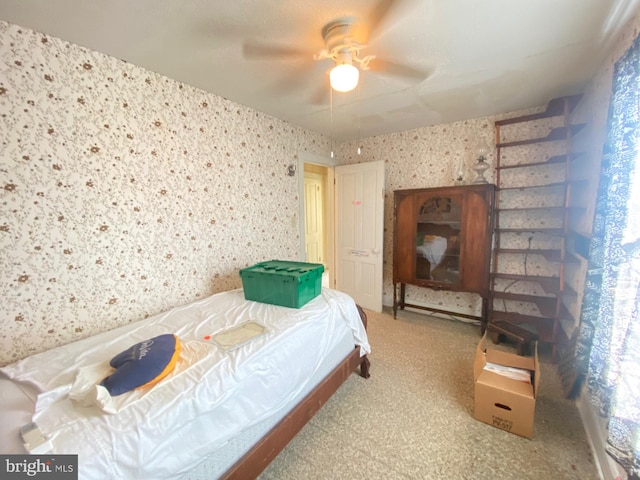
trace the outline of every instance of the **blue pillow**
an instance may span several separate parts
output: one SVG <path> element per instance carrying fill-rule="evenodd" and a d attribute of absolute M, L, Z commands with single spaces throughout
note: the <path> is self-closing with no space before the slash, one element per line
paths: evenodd
<path fill-rule="evenodd" d="M 117 370 L 109 376 L 103 379 L 100 384 L 107 389 L 113 397 L 135 389 L 149 387 L 158 382 L 173 370 L 180 353 L 180 343 L 178 337 L 172 334 L 164 334 L 136 344 L 112 358 L 109 365 Z"/>

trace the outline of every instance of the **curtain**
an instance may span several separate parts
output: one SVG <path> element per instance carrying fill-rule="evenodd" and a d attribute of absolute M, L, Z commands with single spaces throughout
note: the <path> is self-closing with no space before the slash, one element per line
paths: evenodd
<path fill-rule="evenodd" d="M 604 147 L 584 294 L 576 354 L 576 368 L 585 380 L 590 401 L 608 421 L 607 453 L 622 465 L 632 479 L 640 478 L 640 328 L 638 317 L 640 294 L 640 171 L 638 158 L 640 134 L 640 37 L 638 37 L 626 53 L 619 59 L 614 68 L 613 85 L 608 117 L 606 142 Z"/>

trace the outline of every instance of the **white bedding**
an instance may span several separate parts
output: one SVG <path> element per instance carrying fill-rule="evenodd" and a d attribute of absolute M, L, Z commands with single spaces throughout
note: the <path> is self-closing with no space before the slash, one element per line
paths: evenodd
<path fill-rule="evenodd" d="M 261 422 L 299 398 L 301 393 L 308 390 L 310 381 L 336 343 L 348 337 L 354 345 L 360 345 L 362 354 L 369 353 L 370 347 L 353 300 L 343 293 L 324 288 L 322 294 L 299 310 L 245 301 L 242 290 L 221 293 L 137 323 L 133 324 L 30 357 L 0 369 L 0 375 L 12 381 L 11 388 L 4 379 L 0 396 L 0 414 L 21 422 L 18 426 L 33 419 L 51 439 L 54 446 L 52 453 L 78 453 L 80 478 L 174 478 L 188 471 L 206 455 L 218 449 L 247 429 Z M 117 414 L 107 414 L 95 407 L 81 408 L 69 400 L 68 393 L 79 369 L 103 362 L 133 344 L 163 333 L 176 333 L 187 347 L 174 372 L 151 389 L 124 394 Z M 226 352 L 204 338 L 250 319 L 267 327 L 268 332 L 233 350 Z M 2 453 L 20 453 L 17 429 L 3 429 L 0 445 Z M 37 406 L 16 400 L 9 390 L 15 388 L 37 401 Z"/>
<path fill-rule="evenodd" d="M 434 236 L 433 240 L 429 241 L 425 241 L 422 245 L 416 247 L 416 251 L 429 261 L 431 270 L 435 269 L 439 265 L 443 258 L 447 247 L 447 239 L 439 236 Z"/>

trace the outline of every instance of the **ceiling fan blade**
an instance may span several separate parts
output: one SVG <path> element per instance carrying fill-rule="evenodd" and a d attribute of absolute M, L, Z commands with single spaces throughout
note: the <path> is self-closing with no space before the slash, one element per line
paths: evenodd
<path fill-rule="evenodd" d="M 323 79 L 321 87 L 320 86 L 311 98 L 309 102 L 313 105 L 326 105 L 329 103 L 330 87 L 327 79 Z"/>
<path fill-rule="evenodd" d="M 293 69 L 286 71 L 283 79 L 272 86 L 270 90 L 274 93 L 279 94 L 284 94 L 289 93 L 293 90 L 298 89 L 303 86 L 308 84 L 312 80 L 315 69 L 313 64 L 305 62 Z"/>
<path fill-rule="evenodd" d="M 388 19 L 392 11 L 405 10 L 404 7 L 408 5 L 410 1 L 416 0 L 379 0 L 366 18 L 360 19 L 355 22 L 350 33 L 353 40 L 361 44 L 366 45 L 371 43 L 381 34 L 380 30 L 383 25 Z"/>
<path fill-rule="evenodd" d="M 271 45 L 247 42 L 243 43 L 243 54 L 245 58 L 270 57 L 307 57 L 311 60 L 313 60 L 313 52 L 308 50 L 285 46 Z"/>
<path fill-rule="evenodd" d="M 369 69 L 373 72 L 423 80 L 429 76 L 431 72 L 423 69 L 419 69 L 408 65 L 394 62 L 376 57 L 369 63 Z"/>
<path fill-rule="evenodd" d="M 216 19 L 204 17 L 196 19 L 194 23 L 185 25 L 185 35 L 192 35 L 197 37 L 199 41 L 236 40 L 246 34 L 246 26 Z"/>
<path fill-rule="evenodd" d="M 394 6 L 396 4 L 400 2 L 397 0 L 379 0 L 370 14 L 368 19 L 369 33 L 370 37 L 374 35 L 380 25 L 384 20 Z"/>
<path fill-rule="evenodd" d="M 366 24 L 359 29 L 369 30 L 367 34 L 364 38 L 364 43 L 371 43 L 382 34 L 381 30 L 384 24 L 389 22 L 390 17 L 405 17 L 411 15 L 410 9 L 417 5 L 417 0 L 379 0 L 366 19 Z"/>
<path fill-rule="evenodd" d="M 311 104 L 316 105 L 327 105 L 328 103 L 328 99 L 329 95 L 328 88 L 324 88 L 318 90 L 311 100 Z"/>

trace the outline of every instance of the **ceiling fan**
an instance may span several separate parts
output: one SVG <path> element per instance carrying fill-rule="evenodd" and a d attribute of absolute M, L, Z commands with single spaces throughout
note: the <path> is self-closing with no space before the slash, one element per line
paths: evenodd
<path fill-rule="evenodd" d="M 243 46 L 244 56 L 249 59 L 262 58 L 300 58 L 307 60 L 294 75 L 290 75 L 282 89 L 290 89 L 295 83 L 303 83 L 313 70 L 313 63 L 331 58 L 334 64 L 329 71 L 329 83 L 332 89 L 339 92 L 348 92 L 357 88 L 361 71 L 367 71 L 404 77 L 416 81 L 423 81 L 429 74 L 424 70 L 381 58 L 374 53 L 365 55 L 363 53 L 368 47 L 367 43 L 393 7 L 404 0 L 379 0 L 366 22 L 353 17 L 342 17 L 331 21 L 322 28 L 321 34 L 325 47 L 318 51 L 296 47 L 272 45 L 250 42 L 245 42 Z M 322 103 L 328 92 L 324 84 L 312 103 Z"/>

